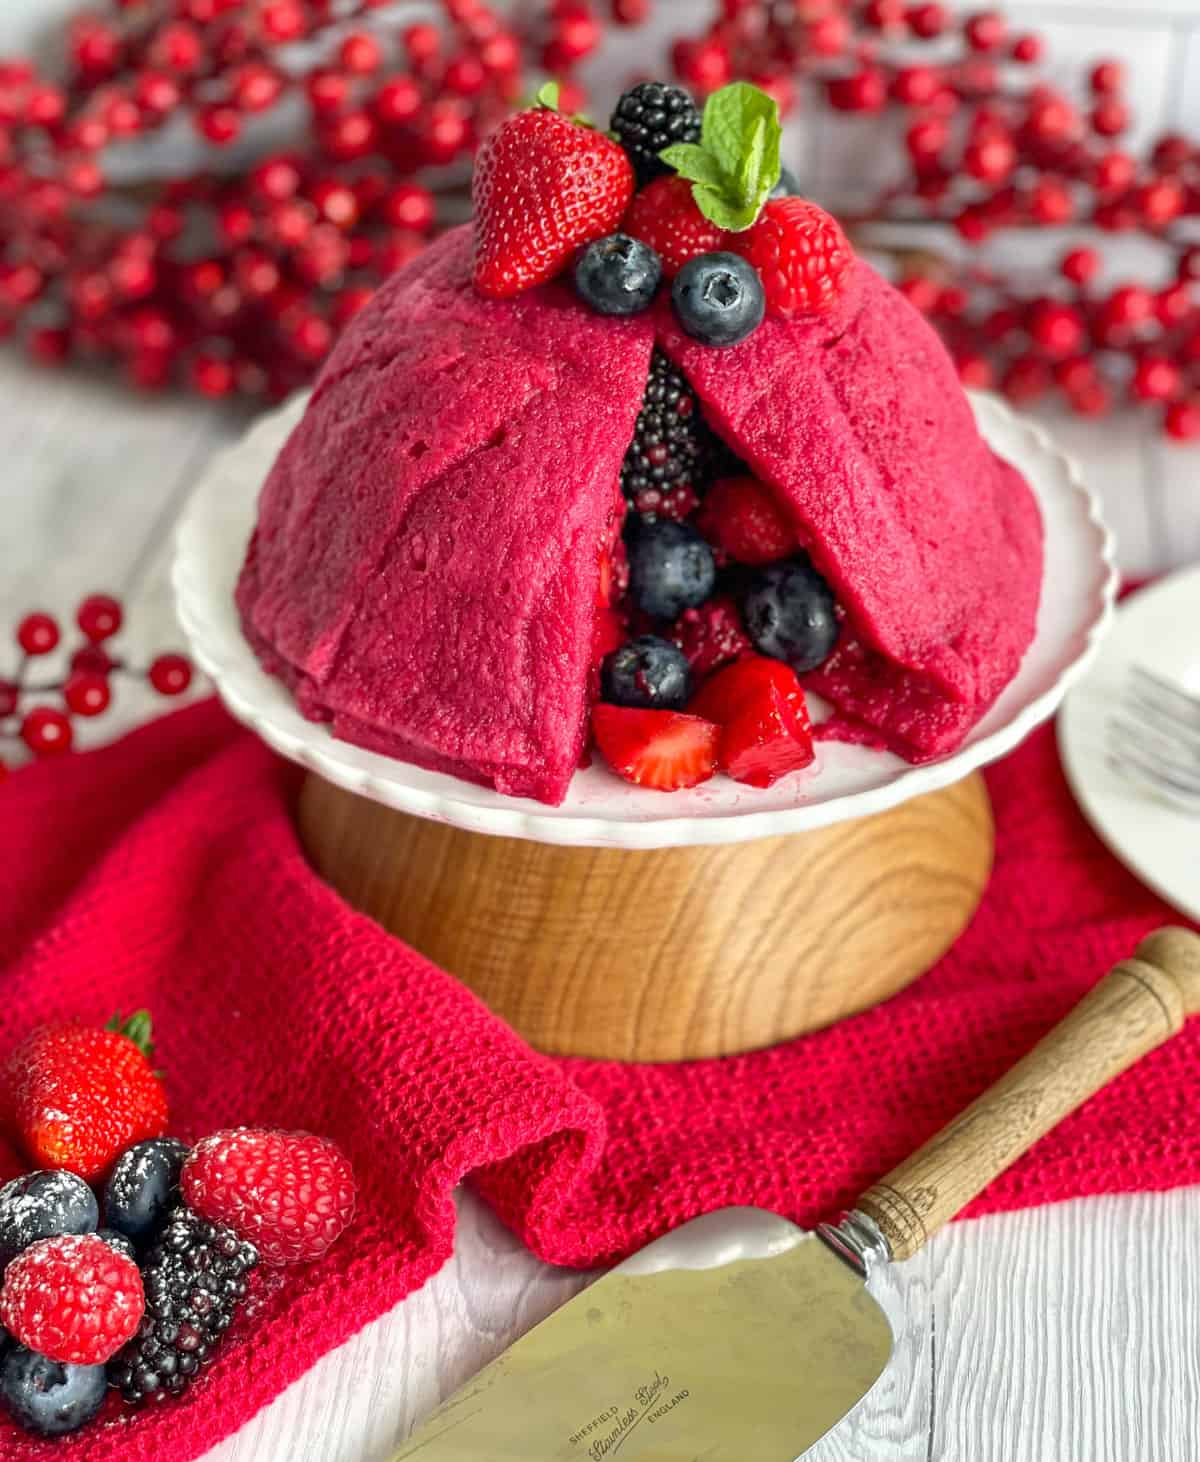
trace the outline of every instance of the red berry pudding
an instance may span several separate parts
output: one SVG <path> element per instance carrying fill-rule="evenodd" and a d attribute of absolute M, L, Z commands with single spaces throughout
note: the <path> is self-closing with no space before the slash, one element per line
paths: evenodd
<path fill-rule="evenodd" d="M 945 349 L 915 308 L 857 255 L 835 219 L 799 195 L 780 159 L 775 102 L 742 82 L 712 94 L 702 116 L 681 89 L 647 81 L 622 96 L 607 135 L 558 115 L 551 96 L 505 122 L 479 150 L 473 223 L 449 232 L 394 276 L 347 328 L 267 482 L 237 593 L 244 630 L 264 667 L 287 683 L 302 711 L 348 742 L 508 793 L 560 804 L 591 743 L 617 776 L 668 792 L 726 774 L 755 787 L 811 773 L 814 735 L 858 741 L 921 763 L 954 752 L 1012 679 L 1034 635 L 1043 569 L 1041 516 L 1028 484 L 984 443 Z M 815 693 L 833 712 L 815 728 L 808 702 Z"/>

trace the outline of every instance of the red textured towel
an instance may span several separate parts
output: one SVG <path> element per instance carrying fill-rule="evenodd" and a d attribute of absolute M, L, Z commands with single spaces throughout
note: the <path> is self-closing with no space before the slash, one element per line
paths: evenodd
<path fill-rule="evenodd" d="M 728 1203 L 760 1204 L 805 1223 L 837 1211 L 1005 1069 L 1167 910 L 1111 859 L 1082 823 L 1063 782 L 1049 729 L 988 774 L 1000 834 L 995 879 L 974 925 L 938 968 L 884 1007 L 773 1051 L 725 1061 L 656 1068 L 553 1061 L 534 1054 L 451 978 L 353 912 L 307 870 L 287 815 L 296 776 L 210 702 L 166 718 L 97 753 L 29 768 L 0 788 L 1 1048 L 47 1016 L 105 1017 L 116 1008 L 152 1007 L 178 1133 L 190 1139 L 227 1124 L 262 1122 L 329 1133 L 350 1153 L 362 1186 L 359 1218 L 320 1264 L 268 1276 L 252 1318 L 239 1320 L 205 1378 L 184 1399 L 147 1412 L 96 1427 L 63 1444 L 32 1443 L 0 1423 L 2 1457 L 179 1462 L 212 1447 L 326 1352 L 423 1282 L 451 1253 L 453 1186 L 466 1174 L 536 1253 L 556 1263 L 607 1263 L 697 1213 Z M 1111 1190 L 1161 1188 L 1200 1180 L 1200 1021 L 1066 1121 L 971 1208 L 977 1213 Z"/>

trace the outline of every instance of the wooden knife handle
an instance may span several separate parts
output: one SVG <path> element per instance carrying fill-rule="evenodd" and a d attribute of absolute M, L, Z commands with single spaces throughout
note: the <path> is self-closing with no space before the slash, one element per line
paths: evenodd
<path fill-rule="evenodd" d="M 867 1191 L 855 1205 L 879 1226 L 896 1260 L 908 1259 L 937 1230 L 1052 1127 L 1120 1073 L 1179 1031 L 1186 1017 L 1200 1012 L 1200 936 L 1180 928 L 1163 928 L 1142 941 L 1133 958 L 1120 963 L 1014 1067 L 914 1154 Z"/>

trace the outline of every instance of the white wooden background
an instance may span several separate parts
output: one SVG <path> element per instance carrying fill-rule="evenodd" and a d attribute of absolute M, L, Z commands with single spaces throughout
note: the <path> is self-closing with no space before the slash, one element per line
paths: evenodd
<path fill-rule="evenodd" d="M 895 1362 L 878 1390 L 855 1417 L 811 1454 L 817 1462 L 1187 1462 L 1200 1460 L 1200 1191 L 1077 1202 L 952 1226 L 910 1264 L 882 1277 L 878 1291 L 900 1337 Z M 98 380 L 37 374 L 11 357 L 0 356 L 0 627 L 34 604 L 64 612 L 88 589 L 112 589 L 131 605 L 130 650 L 154 650 L 176 640 L 166 578 L 171 531 L 190 487 L 212 451 L 244 424 L 238 412 L 180 400 L 138 401 Z M 332 1355 L 210 1457 L 209 1462 L 382 1462 L 443 1395 L 583 1285 L 587 1278 L 535 1262 L 469 1193 L 462 1195 L 456 1257 L 429 1285 Z M 1119 532 L 1124 566 L 1139 575 L 1200 558 L 1200 452 L 1167 447 L 1151 432 L 1124 419 L 1101 427 L 1053 418 L 1050 426 L 1083 461 Z M 1061 55 L 1121 54 L 1136 70 L 1135 98 L 1144 136 L 1168 123 L 1200 127 L 1200 4 L 1195 0 L 1018 0 L 1007 8 L 1047 32 Z M 0 52 L 17 45 L 76 0 L 1 0 Z M 94 735 L 132 724 L 155 709 L 153 700 L 128 692 Z"/>

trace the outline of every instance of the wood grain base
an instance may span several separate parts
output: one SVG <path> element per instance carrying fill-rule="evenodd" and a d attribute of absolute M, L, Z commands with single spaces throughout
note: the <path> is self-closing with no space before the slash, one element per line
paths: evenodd
<path fill-rule="evenodd" d="M 350 903 L 460 978 L 537 1049 L 555 1054 L 639 1061 L 670 1061 L 744 1052 L 814 1030 L 887 998 L 925 971 L 957 938 L 978 906 L 991 869 L 994 843 L 990 803 L 978 773 L 954 787 L 909 802 L 888 813 L 819 831 L 734 845 L 639 851 L 561 847 L 466 832 L 387 809 L 309 775 L 299 803 L 300 834 L 314 866 Z"/>

